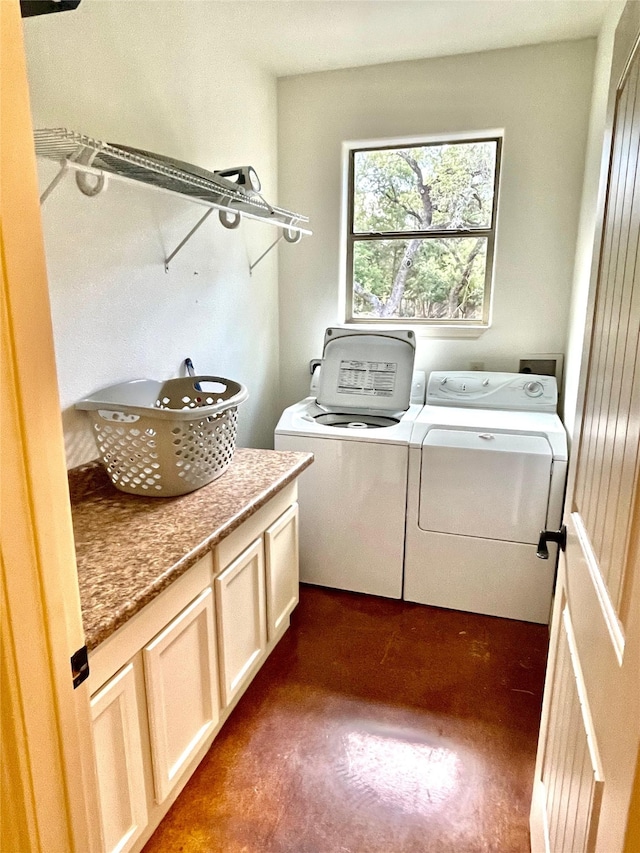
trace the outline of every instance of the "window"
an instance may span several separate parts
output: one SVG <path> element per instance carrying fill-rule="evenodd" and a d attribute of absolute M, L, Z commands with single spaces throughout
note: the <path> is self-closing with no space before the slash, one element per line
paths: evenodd
<path fill-rule="evenodd" d="M 414 324 L 483 326 L 488 324 L 494 241 L 501 138 L 493 138 L 356 149 L 350 150 L 347 251 L 346 322 L 404 322 Z"/>

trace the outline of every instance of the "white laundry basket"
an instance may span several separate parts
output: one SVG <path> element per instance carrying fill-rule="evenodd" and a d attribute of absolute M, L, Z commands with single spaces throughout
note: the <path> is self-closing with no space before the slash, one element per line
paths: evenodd
<path fill-rule="evenodd" d="M 162 382 L 144 379 L 127 382 L 105 388 L 77 403 L 76 408 L 87 411 L 92 423 L 94 435 L 101 459 L 112 482 L 118 489 L 131 494 L 166 497 L 185 494 L 201 487 L 223 474 L 233 458 L 237 427 L 237 406 L 248 397 L 247 389 L 236 381 L 214 376 L 192 376 Z"/>

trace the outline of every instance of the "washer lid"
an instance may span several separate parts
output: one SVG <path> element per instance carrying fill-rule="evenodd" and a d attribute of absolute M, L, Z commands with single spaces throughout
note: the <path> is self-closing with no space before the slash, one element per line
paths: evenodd
<path fill-rule="evenodd" d="M 373 412 L 397 412 L 409 409 L 415 350 L 415 334 L 410 330 L 396 330 L 382 333 L 360 330 L 329 328 L 325 334 L 323 360 L 318 389 L 317 401 L 320 406 L 336 411 L 357 411 L 363 409 Z"/>

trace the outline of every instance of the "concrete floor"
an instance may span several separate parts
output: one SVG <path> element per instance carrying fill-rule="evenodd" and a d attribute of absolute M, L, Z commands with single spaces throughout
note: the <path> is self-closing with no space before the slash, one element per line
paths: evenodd
<path fill-rule="evenodd" d="M 547 627 L 305 586 L 290 629 L 256 678 L 181 795 L 144 849 L 144 853 L 478 853 L 529 853 L 528 819 L 547 645 Z"/>

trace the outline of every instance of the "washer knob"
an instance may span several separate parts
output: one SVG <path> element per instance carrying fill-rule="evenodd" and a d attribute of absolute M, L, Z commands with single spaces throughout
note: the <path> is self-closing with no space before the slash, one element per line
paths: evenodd
<path fill-rule="evenodd" d="M 538 381 L 532 381 L 526 383 L 524 387 L 525 392 L 528 396 L 533 397 L 538 397 L 542 395 L 544 390 L 542 383 Z"/>

